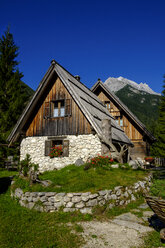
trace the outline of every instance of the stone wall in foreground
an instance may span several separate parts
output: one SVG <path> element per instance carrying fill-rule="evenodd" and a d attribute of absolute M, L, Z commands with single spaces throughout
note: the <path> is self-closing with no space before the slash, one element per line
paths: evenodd
<path fill-rule="evenodd" d="M 39 164 L 39 171 L 42 172 L 50 170 L 59 169 L 65 167 L 66 165 L 73 164 L 75 163 L 77 159 L 82 159 L 84 163 L 85 162 L 86 162 L 88 158 L 94 157 L 101 153 L 101 144 L 100 140 L 97 135 L 90 134 L 88 135 L 77 135 L 79 136 L 71 135 L 65 136 L 65 140 L 69 140 L 69 156 L 67 157 L 62 157 L 50 158 L 49 156 L 45 156 L 45 142 L 48 138 L 47 136 L 39 137 L 27 137 L 22 140 L 20 147 L 20 160 L 23 160 L 26 156 L 27 153 L 31 156 L 32 162 Z"/>
<path fill-rule="evenodd" d="M 102 206 L 106 204 L 109 209 L 113 208 L 115 206 L 122 205 L 126 205 L 132 201 L 136 201 L 136 194 L 139 192 L 148 192 L 150 188 L 151 182 L 151 176 L 146 177 L 144 181 L 139 181 L 133 185 L 128 187 L 117 186 L 112 190 L 103 190 L 93 194 L 91 192 L 81 193 L 67 193 L 45 192 L 28 192 L 24 193 L 19 187 L 14 192 L 10 193 L 13 198 L 18 198 L 20 205 L 31 209 L 33 208 L 40 211 L 51 212 L 57 211 L 62 208 L 64 212 L 70 212 L 78 210 L 82 213 L 92 213 L 92 208 L 98 205 Z"/>

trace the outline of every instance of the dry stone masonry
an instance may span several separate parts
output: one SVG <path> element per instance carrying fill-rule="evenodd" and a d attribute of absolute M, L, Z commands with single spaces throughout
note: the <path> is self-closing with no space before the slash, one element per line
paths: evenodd
<path fill-rule="evenodd" d="M 97 135 L 89 134 L 91 135 L 77 135 L 79 136 L 71 135 L 65 136 L 68 141 L 69 139 L 69 157 L 62 157 L 50 158 L 49 156 L 45 156 L 45 140 L 49 139 L 46 136 L 42 137 L 27 137 L 22 140 L 20 148 L 20 160 L 26 159 L 25 158 L 27 153 L 31 156 L 32 162 L 39 164 L 39 171 L 42 172 L 50 170 L 59 169 L 64 167 L 69 164 L 74 164 L 78 158 L 79 159 L 83 160 L 83 162 L 86 162 L 88 158 L 94 157 L 101 153 L 101 143 Z"/>
<path fill-rule="evenodd" d="M 103 190 L 93 194 L 91 192 L 81 193 L 67 193 L 45 192 L 29 192 L 23 193 L 22 189 L 18 188 L 13 192 L 11 194 L 12 197 L 19 200 L 20 205 L 31 209 L 33 208 L 40 211 L 52 212 L 57 211 L 62 208 L 64 212 L 70 212 L 78 210 L 82 213 L 92 213 L 92 208 L 98 205 L 102 206 L 107 203 L 109 210 L 115 206 L 122 205 L 126 205 L 132 201 L 136 201 L 136 194 L 139 192 L 143 192 L 145 193 L 149 191 L 151 183 L 151 176 L 148 177 L 146 177 L 144 181 L 139 181 L 133 185 L 128 187 L 118 186 L 111 190 Z"/>

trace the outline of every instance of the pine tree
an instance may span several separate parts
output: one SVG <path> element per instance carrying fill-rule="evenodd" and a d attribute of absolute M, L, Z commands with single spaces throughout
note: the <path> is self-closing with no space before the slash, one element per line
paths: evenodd
<path fill-rule="evenodd" d="M 31 92 L 27 92 L 27 87 L 21 80 L 23 74 L 19 72 L 18 65 L 19 64 L 16 59 L 18 55 L 18 48 L 14 42 L 13 37 L 8 28 L 0 40 L 0 146 L 0 156 L 1 158 L 6 156 L 8 150 L 1 145 L 8 142 L 5 142 L 9 134 L 16 123 L 26 104 L 30 96 Z"/>
<path fill-rule="evenodd" d="M 29 96 L 26 95 L 24 89 L 21 79 L 23 75 L 19 71 L 17 67 L 18 63 L 16 59 L 18 55 L 18 47 L 14 44 L 13 36 L 10 32 L 8 28 L 7 30 L 0 40 L 0 128 L 1 138 L 5 139 L 18 119 L 19 115 L 20 115 L 27 100 Z"/>
<path fill-rule="evenodd" d="M 165 81 L 164 79 L 164 83 L 163 88 L 164 88 L 162 92 L 161 100 L 159 110 L 159 116 L 157 125 L 155 125 L 155 129 L 154 134 L 157 139 L 157 140 L 153 145 L 151 151 L 154 156 L 161 157 L 165 157 Z M 164 78 L 165 79 L 165 75 Z"/>

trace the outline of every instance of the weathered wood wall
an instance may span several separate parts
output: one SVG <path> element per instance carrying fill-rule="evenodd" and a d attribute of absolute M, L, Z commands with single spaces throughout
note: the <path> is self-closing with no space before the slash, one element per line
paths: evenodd
<path fill-rule="evenodd" d="M 106 102 L 110 101 L 110 108 L 111 109 L 107 108 L 111 114 L 114 118 L 118 116 L 118 123 L 120 126 L 120 116 L 122 116 L 123 124 L 121 127 L 124 131 L 128 137 L 132 142 L 134 145 L 134 147 L 130 149 L 130 155 L 132 159 L 136 159 L 134 158 L 139 157 L 144 158 L 147 154 L 147 144 L 144 140 L 143 142 L 143 133 L 135 123 L 131 120 L 129 116 L 128 116 L 117 106 L 116 102 L 113 101 L 113 99 L 110 99 L 109 95 L 101 88 L 100 87 L 94 92 L 102 102 Z"/>
<path fill-rule="evenodd" d="M 71 135 L 90 134 L 91 132 L 91 127 L 88 121 L 80 110 L 79 108 L 72 98 L 72 97 L 64 86 L 60 79 L 56 77 L 50 82 L 46 91 L 45 95 L 41 97 L 41 101 L 38 105 L 38 109 L 35 110 L 32 114 L 31 121 L 26 128 L 25 132 L 27 137 L 28 136 L 50 136 L 67 135 Z M 58 100 L 60 99 L 71 99 L 71 115 L 69 116 L 64 117 L 48 118 L 49 119 L 44 118 L 44 110 L 46 106 L 47 108 L 48 103 L 53 100 Z"/>
<path fill-rule="evenodd" d="M 110 109 L 109 111 L 113 117 L 119 116 L 118 121 L 119 126 L 120 124 L 120 116 L 122 116 L 123 122 L 123 126 L 121 126 L 121 127 L 129 138 L 133 141 L 138 141 L 143 140 L 143 136 L 133 122 L 131 122 L 130 118 L 123 113 L 112 100 L 113 99 L 109 99 L 105 92 L 99 92 L 98 97 L 102 102 L 109 101 L 110 101 Z"/>

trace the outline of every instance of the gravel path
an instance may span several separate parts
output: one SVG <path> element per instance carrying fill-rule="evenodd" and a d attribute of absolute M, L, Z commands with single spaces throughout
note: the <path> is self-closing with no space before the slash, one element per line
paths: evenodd
<path fill-rule="evenodd" d="M 86 222 L 82 222 L 80 223 L 82 226 L 84 230 L 83 235 L 82 233 L 84 240 L 87 242 L 81 247 L 84 248 L 125 248 L 138 247 L 142 245 L 143 243 L 143 237 L 149 232 L 153 231 L 153 228 L 149 227 L 146 223 L 147 218 L 154 214 L 153 213 L 152 211 L 144 211 L 143 218 L 138 218 L 135 214 L 131 213 L 122 214 L 122 215 L 116 217 L 112 220 L 104 222 L 96 221 Z M 135 212 L 137 211 L 139 210 L 135 210 Z"/>

